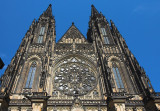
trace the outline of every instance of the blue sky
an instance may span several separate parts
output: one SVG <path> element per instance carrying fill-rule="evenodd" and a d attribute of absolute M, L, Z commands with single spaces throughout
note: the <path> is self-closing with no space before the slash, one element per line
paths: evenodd
<path fill-rule="evenodd" d="M 160 33 L 159 35 L 160 29 L 160 0 L 0 0 L 0 8 L 1 12 L 0 17 L 0 56 L 3 60 L 6 65 L 1 71 L 0 69 L 0 74 L 3 74 L 7 66 L 10 62 L 12 58 L 15 54 L 20 44 L 22 39 L 27 31 L 34 18 L 37 19 L 43 11 L 45 11 L 49 4 L 52 4 L 53 15 L 55 16 L 56 22 L 56 36 L 58 41 L 67 30 L 70 26 L 73 21 L 75 24 L 85 37 L 87 32 L 88 26 L 89 17 L 91 13 L 91 5 L 94 4 L 96 8 L 104 14 L 108 21 L 112 19 L 118 28 L 123 37 L 124 37 L 129 48 L 135 56 L 141 65 L 145 70 L 150 79 L 155 91 L 160 91 L 160 72 L 159 68 L 160 58 Z"/>

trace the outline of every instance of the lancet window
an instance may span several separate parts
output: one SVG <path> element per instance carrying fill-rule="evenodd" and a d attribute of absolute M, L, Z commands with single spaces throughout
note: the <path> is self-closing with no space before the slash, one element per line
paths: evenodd
<path fill-rule="evenodd" d="M 104 40 L 105 44 L 109 44 L 109 40 L 108 37 L 104 37 Z"/>
<path fill-rule="evenodd" d="M 38 39 L 38 43 L 42 43 L 43 39 L 43 36 L 41 35 L 39 35 Z"/>
<path fill-rule="evenodd" d="M 40 32 L 38 39 L 37 43 L 38 41 L 38 43 L 42 43 L 44 34 L 45 28 L 46 27 L 41 27 Z"/>
<path fill-rule="evenodd" d="M 118 67 L 116 63 L 117 62 L 113 62 L 112 64 L 112 68 L 114 76 L 114 79 L 116 83 L 116 87 L 119 89 L 124 89 L 124 84 L 123 84 L 121 75 Z"/>
<path fill-rule="evenodd" d="M 109 40 L 107 36 L 107 34 L 105 28 L 101 28 L 101 31 L 104 38 L 104 43 L 106 44 L 110 44 Z"/>
<path fill-rule="evenodd" d="M 34 78 L 36 69 L 36 62 L 35 61 L 33 62 L 32 63 L 30 67 L 29 73 L 28 74 L 28 78 L 26 84 L 26 86 L 24 87 L 28 88 L 32 88 Z"/>
<path fill-rule="evenodd" d="M 105 28 L 101 28 L 102 35 L 107 35 Z"/>

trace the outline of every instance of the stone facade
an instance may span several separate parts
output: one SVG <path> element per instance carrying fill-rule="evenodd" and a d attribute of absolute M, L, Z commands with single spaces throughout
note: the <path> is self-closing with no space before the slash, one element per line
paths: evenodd
<path fill-rule="evenodd" d="M 1 111 L 158 111 L 160 108 L 160 93 L 156 93 L 152 87 L 148 77 L 147 77 L 143 68 L 138 63 L 134 56 L 128 48 L 124 39 L 112 21 L 110 21 L 111 25 L 109 23 L 106 19 L 103 14 L 98 12 L 94 6 L 92 6 L 88 32 L 87 35 L 87 40 L 80 32 L 73 23 L 60 40 L 56 44 L 55 21 L 54 17 L 52 14 L 52 9 L 50 4 L 46 11 L 40 16 L 38 20 L 34 20 L 22 41 L 20 46 L 1 79 L 2 79 L 0 98 L 0 105 Z"/>

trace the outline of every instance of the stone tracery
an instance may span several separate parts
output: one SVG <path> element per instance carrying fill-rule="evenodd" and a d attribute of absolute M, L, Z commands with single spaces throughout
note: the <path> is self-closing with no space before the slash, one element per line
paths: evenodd
<path fill-rule="evenodd" d="M 74 57 L 73 58 L 67 59 L 63 61 L 63 62 L 55 72 L 54 83 L 54 84 L 57 89 L 58 90 L 64 92 L 64 94 L 69 95 L 75 95 L 76 91 L 78 95 L 84 95 L 86 94 L 94 88 L 96 84 L 96 79 L 95 74 L 89 64 L 87 64 L 87 62 L 81 60 Z"/>

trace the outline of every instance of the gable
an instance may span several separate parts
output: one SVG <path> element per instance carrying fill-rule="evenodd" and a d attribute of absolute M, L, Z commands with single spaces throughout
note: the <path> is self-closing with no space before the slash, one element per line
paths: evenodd
<path fill-rule="evenodd" d="M 68 30 L 62 37 L 58 42 L 59 43 L 88 43 L 87 40 L 83 35 L 77 28 L 73 23 L 72 25 Z"/>

